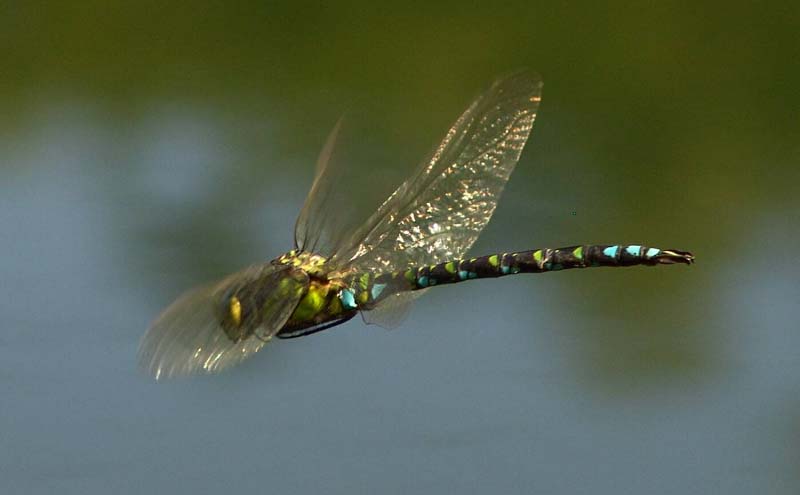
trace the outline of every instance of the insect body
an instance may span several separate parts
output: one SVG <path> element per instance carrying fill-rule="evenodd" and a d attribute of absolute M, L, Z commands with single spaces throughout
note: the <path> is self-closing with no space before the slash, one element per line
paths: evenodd
<path fill-rule="evenodd" d="M 329 213 L 337 208 L 338 174 L 329 161 L 338 126 L 334 129 L 320 155 L 315 179 L 295 227 L 295 249 L 270 262 L 245 269 L 217 283 L 189 291 L 164 311 L 145 334 L 138 353 L 141 366 L 158 379 L 179 375 L 217 372 L 251 356 L 272 338 L 295 338 L 339 325 L 361 312 L 367 322 L 389 327 L 397 324 L 413 299 L 430 287 L 477 279 L 587 267 L 693 263 L 692 253 L 634 245 L 588 245 L 495 254 L 472 258 L 464 256 L 493 214 L 496 204 L 528 138 L 541 98 L 541 82 L 537 75 L 523 72 L 498 80 L 461 115 L 434 152 L 363 224 L 346 228 Z"/>

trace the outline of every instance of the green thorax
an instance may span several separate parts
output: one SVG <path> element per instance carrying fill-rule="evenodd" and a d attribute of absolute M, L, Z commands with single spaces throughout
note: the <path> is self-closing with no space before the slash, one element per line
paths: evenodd
<path fill-rule="evenodd" d="M 323 256 L 307 252 L 292 250 L 282 255 L 273 261 L 273 263 L 287 265 L 304 270 L 311 278 L 324 279 L 328 279 L 328 274 L 332 271 L 326 266 L 327 259 Z"/>
<path fill-rule="evenodd" d="M 293 250 L 273 260 L 273 263 L 287 265 L 303 271 L 309 275 L 309 284 L 306 292 L 303 296 L 281 332 L 284 336 L 303 332 L 305 330 L 354 315 L 355 308 L 342 304 L 342 291 L 347 289 L 349 284 L 342 272 L 334 270 L 328 265 L 325 257 L 311 253 Z"/>

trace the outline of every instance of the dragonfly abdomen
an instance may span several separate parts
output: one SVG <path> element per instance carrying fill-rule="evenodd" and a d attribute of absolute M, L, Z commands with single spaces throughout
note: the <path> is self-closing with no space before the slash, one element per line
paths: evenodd
<path fill-rule="evenodd" d="M 604 266 L 615 267 L 682 263 L 691 264 L 695 258 L 691 253 L 674 250 L 665 250 L 637 245 L 582 245 L 559 248 L 547 248 L 511 253 L 495 254 L 468 259 L 456 260 L 429 266 L 424 266 L 392 274 L 389 278 L 396 283 L 401 278 L 411 285 L 411 290 L 427 288 L 436 285 L 455 283 L 473 279 L 492 278 L 521 273 L 539 273 L 566 269 Z M 375 283 L 386 282 L 387 274 L 376 278 Z"/>

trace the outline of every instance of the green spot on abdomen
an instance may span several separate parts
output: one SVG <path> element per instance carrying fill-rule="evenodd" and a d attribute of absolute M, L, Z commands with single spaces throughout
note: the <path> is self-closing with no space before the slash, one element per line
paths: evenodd
<path fill-rule="evenodd" d="M 498 255 L 494 254 L 496 255 L 492 255 L 488 258 L 489 264 L 493 267 L 497 267 L 499 263 L 498 256 Z"/>
<path fill-rule="evenodd" d="M 582 260 L 583 257 L 582 246 L 578 246 L 572 253 L 574 257 L 575 256 L 576 259 Z"/>

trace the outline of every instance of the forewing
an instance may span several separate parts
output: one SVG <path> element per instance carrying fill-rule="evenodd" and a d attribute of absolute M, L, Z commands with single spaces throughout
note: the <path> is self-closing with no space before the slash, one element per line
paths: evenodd
<path fill-rule="evenodd" d="M 378 210 L 355 235 L 337 247 L 331 259 L 332 265 L 351 266 L 359 271 L 388 272 L 463 257 L 491 218 L 500 195 L 519 157 L 531 131 L 541 97 L 541 80 L 538 75 L 527 72 L 520 72 L 498 80 L 464 112 L 448 132 L 443 141 L 428 160 L 386 200 Z"/>
<path fill-rule="evenodd" d="M 262 348 L 281 328 L 294 310 L 299 300 L 307 290 L 308 278 L 304 272 L 284 266 L 267 264 L 246 269 L 217 283 L 193 289 L 182 296 L 165 310 L 150 327 L 140 343 L 138 358 L 140 367 L 158 380 L 183 375 L 217 372 L 235 365 L 248 358 Z M 230 339 L 221 325 L 220 312 L 226 296 L 234 286 L 253 281 L 262 285 L 264 290 L 270 289 L 263 299 L 260 325 L 256 331 L 238 343 Z"/>

